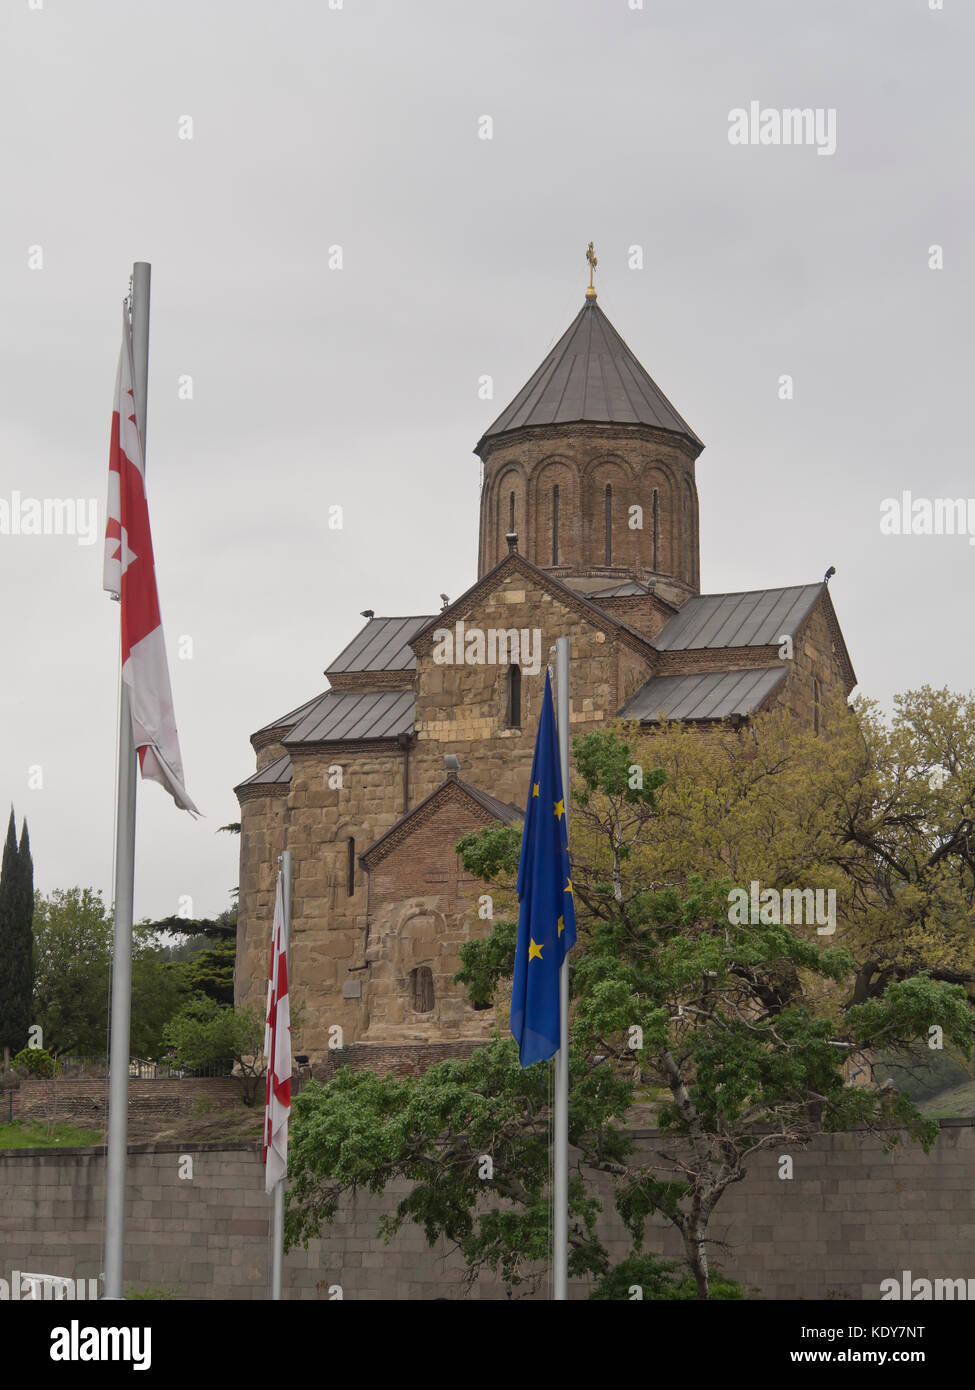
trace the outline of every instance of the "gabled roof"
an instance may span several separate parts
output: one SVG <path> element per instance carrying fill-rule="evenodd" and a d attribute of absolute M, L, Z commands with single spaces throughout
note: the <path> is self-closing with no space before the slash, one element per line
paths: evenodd
<path fill-rule="evenodd" d="M 401 671 L 415 669 L 415 657 L 409 643 L 412 636 L 431 621 L 430 615 L 406 617 L 373 617 L 324 671 L 326 675 L 350 672 L 375 671 Z"/>
<path fill-rule="evenodd" d="M 330 690 L 320 697 L 306 715 L 281 741 L 287 746 L 309 743 L 358 741 L 369 739 L 394 739 L 400 734 L 412 731 L 414 720 L 414 697 L 412 689 L 346 691 Z"/>
<path fill-rule="evenodd" d="M 568 607 L 585 616 L 595 628 L 608 634 L 615 633 L 628 645 L 650 661 L 653 657 L 651 643 L 648 637 L 594 602 L 585 594 L 567 585 L 553 575 L 541 569 L 517 551 L 509 551 L 499 562 L 439 614 L 429 620 L 413 637 L 414 648 L 427 646 L 432 639 L 432 633 L 441 626 L 448 628 L 468 611 L 474 599 L 491 592 L 512 573 L 520 573 Z"/>
<path fill-rule="evenodd" d="M 515 397 L 484 434 L 473 451 L 479 455 L 487 440 L 510 431 L 532 426 L 582 422 L 642 424 L 684 436 L 699 452 L 705 445 L 666 398 L 593 299 L 587 299 L 576 318 Z"/>
<path fill-rule="evenodd" d="M 787 674 L 787 662 L 780 667 L 708 672 L 696 674 L 653 677 L 642 686 L 621 709 L 618 717 L 623 720 L 638 720 L 642 722 L 657 722 L 661 716 L 674 720 L 714 720 L 727 718 L 734 714 L 749 715 L 758 710 Z"/>
<path fill-rule="evenodd" d="M 783 635 L 794 635 L 811 611 L 826 586 L 822 582 L 809 585 L 716 595 L 700 595 L 689 598 L 653 639 L 653 646 L 660 651 L 679 651 L 705 648 L 716 649 L 732 647 L 778 645 Z"/>
<path fill-rule="evenodd" d="M 492 820 L 499 820 L 508 825 L 522 818 L 524 813 L 515 806 L 504 802 L 458 778 L 455 773 L 450 773 L 441 785 L 403 816 L 358 857 L 361 863 L 370 871 L 405 839 L 412 829 L 435 814 L 441 805 L 460 800 L 471 802 Z"/>

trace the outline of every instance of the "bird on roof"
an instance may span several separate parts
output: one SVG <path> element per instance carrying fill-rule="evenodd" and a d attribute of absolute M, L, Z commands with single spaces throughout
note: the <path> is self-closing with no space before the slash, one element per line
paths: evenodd
<path fill-rule="evenodd" d="M 835 566 L 830 566 L 827 570 L 824 577 L 824 582 L 828 584 L 830 579 L 836 572 Z"/>

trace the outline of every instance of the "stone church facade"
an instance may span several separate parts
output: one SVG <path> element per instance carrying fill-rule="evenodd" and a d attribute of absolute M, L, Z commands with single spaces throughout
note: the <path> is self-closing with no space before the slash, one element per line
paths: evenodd
<path fill-rule="evenodd" d="M 784 706 L 814 724 L 821 700 L 839 689 L 848 695 L 857 682 L 825 582 L 715 596 L 700 594 L 696 461 L 704 447 L 614 329 L 590 290 L 577 317 L 523 388 L 475 446 L 483 465 L 478 578 L 467 591 L 436 614 L 368 618 L 362 630 L 325 670 L 328 688 L 251 736 L 258 770 L 235 788 L 242 809 L 236 1000 L 263 1011 L 277 856 L 287 848 L 293 855 L 291 974 L 293 996 L 304 1006 L 297 1049 L 327 1066 L 339 1035 L 354 1064 L 412 1070 L 442 1056 L 465 1052 L 508 1024 L 491 1009 L 475 1010 L 454 978 L 462 942 L 491 928 L 476 910 L 484 886 L 465 876 L 453 847 L 462 835 L 478 827 L 521 820 L 549 650 L 562 635 L 571 639 L 571 733 L 584 733 L 622 717 L 652 726 L 662 715 L 706 726 L 737 726 L 761 710 Z M 790 637 L 792 659 L 779 656 Z"/>

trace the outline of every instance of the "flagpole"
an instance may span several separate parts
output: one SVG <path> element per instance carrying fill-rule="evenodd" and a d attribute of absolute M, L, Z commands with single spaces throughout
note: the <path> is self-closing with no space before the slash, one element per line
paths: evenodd
<path fill-rule="evenodd" d="M 554 1216 L 552 1300 L 565 1301 L 568 1297 L 568 1100 L 569 1093 L 568 1042 L 569 964 L 567 952 L 559 971 L 559 998 L 560 1044 L 555 1060 L 554 1128 L 553 1134 L 554 1184 Z M 556 641 L 556 715 L 560 758 L 566 834 L 569 829 L 569 666 L 570 644 L 568 638 L 562 637 Z"/>
<path fill-rule="evenodd" d="M 286 1178 L 282 1177 L 275 1186 L 272 1201 L 272 1250 L 271 1301 L 280 1301 L 282 1296 L 285 1190 Z M 279 857 L 282 877 L 283 920 L 282 945 L 287 963 L 290 983 L 290 940 L 292 893 L 292 851 L 285 850 Z"/>
<path fill-rule="evenodd" d="M 126 1191 L 128 1084 L 130 1036 L 132 937 L 133 918 L 137 767 L 127 686 L 120 676 L 117 807 L 114 898 L 114 920 L 110 1038 L 104 1269 L 104 1299 L 119 1300 L 124 1298 L 125 1203 Z M 136 419 L 145 456 L 150 290 L 151 266 L 139 261 L 133 265 L 131 304 Z"/>

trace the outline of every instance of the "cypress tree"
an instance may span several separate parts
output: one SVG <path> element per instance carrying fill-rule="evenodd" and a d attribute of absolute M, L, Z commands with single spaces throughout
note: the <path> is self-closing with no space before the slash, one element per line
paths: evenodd
<path fill-rule="evenodd" d="M 17 880 L 18 858 L 14 813 L 12 807 L 0 867 L 0 1045 L 3 1049 L 3 1069 L 8 1070 L 11 1050 L 16 1051 L 24 1044 L 17 1041 L 21 1037 L 19 993 L 17 989 L 17 978 L 19 974 L 19 951 L 16 937 L 18 884 Z"/>
<path fill-rule="evenodd" d="M 14 813 L 12 808 L 0 868 L 0 1046 L 3 1050 L 3 1068 L 8 1070 L 10 1056 L 25 1047 L 28 1040 L 33 974 L 32 947 L 33 902 L 27 917 L 24 893 L 27 879 L 18 849 Z M 24 837 L 25 864 L 30 864 L 29 844 Z M 32 898 L 32 865 L 30 875 Z"/>
<path fill-rule="evenodd" d="M 27 1016 L 27 1026 L 29 1030 L 33 1017 L 33 1001 L 35 980 L 33 927 L 34 905 L 34 885 L 33 866 L 26 817 L 23 822 L 18 852 L 18 874 L 20 893 L 20 936 L 22 947 L 21 967 L 22 971 L 21 987 Z"/>

